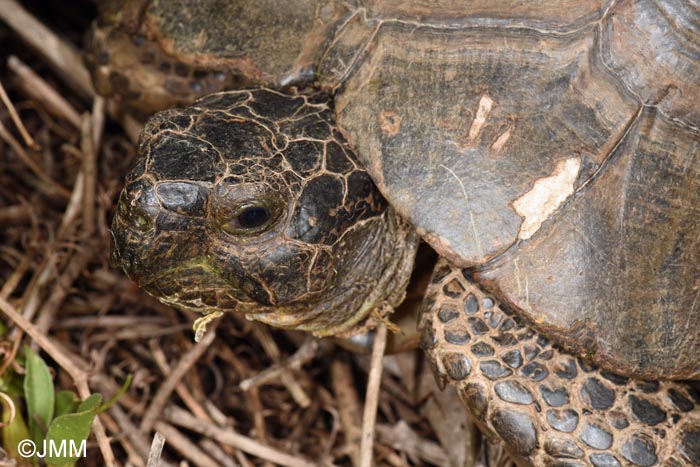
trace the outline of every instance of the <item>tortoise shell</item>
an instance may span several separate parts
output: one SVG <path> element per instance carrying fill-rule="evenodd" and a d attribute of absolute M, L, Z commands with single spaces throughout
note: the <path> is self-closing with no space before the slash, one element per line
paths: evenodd
<path fill-rule="evenodd" d="M 681 1 L 547 1 L 534 4 L 503 0 L 471 2 L 441 1 L 427 5 L 386 0 L 358 3 L 305 1 L 286 7 L 274 2 L 192 2 L 127 1 L 102 15 L 104 28 L 93 34 L 95 75 L 103 90 L 117 92 L 145 112 L 237 83 L 283 86 L 314 86 L 334 96 L 336 122 L 386 199 L 435 250 L 455 264 L 470 271 L 474 279 L 562 346 L 616 372 L 647 378 L 700 378 L 700 363 L 690 356 L 700 355 L 700 215 L 700 105 L 700 16 L 695 6 Z M 105 60 L 104 44 L 121 36 L 123 49 Z M 168 59 L 153 58 L 155 48 L 164 51 Z M 159 99 L 144 98 L 155 89 Z"/>

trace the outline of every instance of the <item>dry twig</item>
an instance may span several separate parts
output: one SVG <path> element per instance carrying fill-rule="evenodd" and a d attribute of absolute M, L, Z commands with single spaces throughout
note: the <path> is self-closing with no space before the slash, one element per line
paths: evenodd
<path fill-rule="evenodd" d="M 360 447 L 360 467 L 371 467 L 375 424 L 382 370 L 382 360 L 385 351 L 387 335 L 387 327 L 381 322 L 377 328 L 372 352 L 368 382 L 363 415 L 361 444 Z"/>

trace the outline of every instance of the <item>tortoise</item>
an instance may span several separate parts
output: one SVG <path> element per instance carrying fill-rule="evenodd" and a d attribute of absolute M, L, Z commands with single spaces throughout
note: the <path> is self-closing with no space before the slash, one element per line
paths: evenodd
<path fill-rule="evenodd" d="M 420 238 L 439 254 L 419 319 L 421 342 L 440 385 L 453 384 L 481 429 L 503 442 L 522 464 L 572 466 L 700 466 L 700 343 L 700 7 L 681 0 L 516 2 L 511 0 L 410 2 L 379 1 L 221 2 L 124 0 L 107 4 L 91 37 L 89 59 L 98 88 L 144 114 L 207 94 L 186 107 L 166 110 L 150 118 L 141 135 L 138 159 L 128 175 L 112 225 L 114 262 L 145 290 L 169 305 L 205 313 L 196 326 L 200 331 L 211 318 L 232 311 L 275 326 L 309 331 L 318 336 L 351 336 L 372 329 L 402 300 Z"/>

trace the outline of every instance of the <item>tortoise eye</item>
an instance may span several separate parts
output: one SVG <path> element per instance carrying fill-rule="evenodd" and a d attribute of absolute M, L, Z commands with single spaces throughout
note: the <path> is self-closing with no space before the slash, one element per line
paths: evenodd
<path fill-rule="evenodd" d="M 248 204 L 241 207 L 235 212 L 230 221 L 223 226 L 223 230 L 231 234 L 252 234 L 260 232 L 264 230 L 271 225 L 279 213 L 265 205 L 257 204 Z"/>
<path fill-rule="evenodd" d="M 263 207 L 254 207 L 245 208 L 237 217 L 238 224 L 245 229 L 251 229 L 260 227 L 266 223 L 270 219 L 270 214 L 269 210 Z"/>

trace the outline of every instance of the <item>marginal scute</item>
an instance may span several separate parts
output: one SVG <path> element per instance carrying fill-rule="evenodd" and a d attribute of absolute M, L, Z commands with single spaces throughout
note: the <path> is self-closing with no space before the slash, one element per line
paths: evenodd
<path fill-rule="evenodd" d="M 574 193 L 574 185 L 582 163 L 579 158 L 573 157 L 558 162 L 551 174 L 536 181 L 531 190 L 521 196 L 512 203 L 513 209 L 524 219 L 518 234 L 518 239 L 525 240 L 532 237 L 540 227 L 559 207 L 570 196 Z"/>

